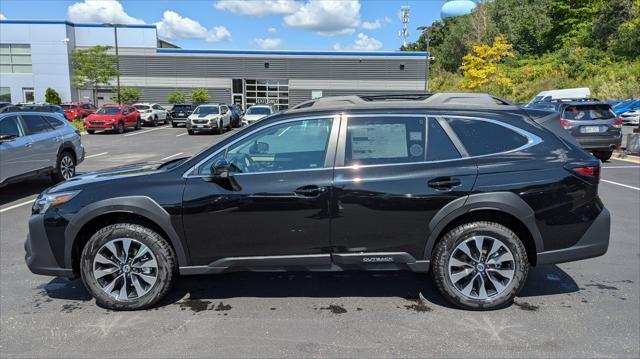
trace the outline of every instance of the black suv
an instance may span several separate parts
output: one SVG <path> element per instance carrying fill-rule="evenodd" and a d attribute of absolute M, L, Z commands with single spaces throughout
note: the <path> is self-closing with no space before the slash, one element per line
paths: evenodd
<path fill-rule="evenodd" d="M 129 310 L 151 307 L 167 294 L 178 275 L 211 274 L 237 270 L 257 271 L 274 270 L 406 270 L 424 273 L 431 271 L 437 287 L 450 302 L 467 309 L 490 309 L 508 305 L 524 285 L 529 266 L 570 261 L 604 255 L 609 245 L 610 217 L 598 195 L 600 162 L 582 150 L 559 125 L 557 113 L 524 110 L 487 94 L 437 94 L 433 95 L 320 98 L 266 118 L 235 133 L 193 157 L 81 175 L 45 191 L 35 201 L 25 248 L 27 264 L 33 273 L 73 278 L 80 276 L 100 307 Z"/>
<path fill-rule="evenodd" d="M 193 112 L 197 106 L 196 104 L 174 104 L 169 112 L 171 120 L 172 127 L 176 127 L 180 124 L 184 124 L 186 126 L 187 119 Z"/>

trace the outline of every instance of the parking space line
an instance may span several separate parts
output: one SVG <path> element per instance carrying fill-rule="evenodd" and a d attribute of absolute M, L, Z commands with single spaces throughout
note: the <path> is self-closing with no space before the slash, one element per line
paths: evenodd
<path fill-rule="evenodd" d="M 640 188 L 624 184 L 612 181 L 601 179 L 602 182 L 604 182 L 620 186 L 636 190 L 640 191 Z"/>
<path fill-rule="evenodd" d="M 164 129 L 170 127 L 167 125 L 165 126 L 163 126 L 152 129 L 142 131 L 138 131 L 124 135 L 125 137 L 137 135 L 159 130 Z"/>
<path fill-rule="evenodd" d="M 179 152 L 181 153 L 177 153 L 161 159 L 160 161 L 162 161 L 167 160 L 172 158 L 183 154 L 183 152 Z"/>
<path fill-rule="evenodd" d="M 186 132 L 184 133 L 182 133 L 175 136 L 178 137 L 183 136 L 189 134 Z"/>
<path fill-rule="evenodd" d="M 26 205 L 31 204 L 33 203 L 35 199 L 31 199 L 31 200 L 25 202 L 19 203 L 15 205 L 0 209 L 0 213 L 3 213 Z"/>
<path fill-rule="evenodd" d="M 85 159 L 96 157 L 108 154 L 108 152 L 104 152 L 96 154 L 93 155 L 85 156 Z"/>

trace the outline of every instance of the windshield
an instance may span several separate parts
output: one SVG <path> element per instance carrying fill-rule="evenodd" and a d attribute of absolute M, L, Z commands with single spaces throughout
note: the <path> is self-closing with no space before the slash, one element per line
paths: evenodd
<path fill-rule="evenodd" d="M 271 110 L 269 108 L 265 107 L 252 107 L 247 110 L 246 114 L 251 115 L 267 115 L 271 114 Z"/>
<path fill-rule="evenodd" d="M 562 117 L 568 120 L 585 121 L 603 119 L 610 119 L 615 117 L 614 113 L 611 110 L 609 105 L 580 105 L 576 106 L 570 106 L 566 108 Z"/>
<path fill-rule="evenodd" d="M 197 114 L 204 115 L 215 114 L 219 114 L 219 108 L 216 106 L 200 106 L 192 113 Z"/>
<path fill-rule="evenodd" d="M 139 110 L 146 110 L 150 109 L 150 106 L 144 105 L 134 105 L 135 108 Z"/>
<path fill-rule="evenodd" d="M 65 109 L 76 109 L 76 106 L 74 105 L 64 104 L 60 106 L 62 107 L 60 108 Z"/>
<path fill-rule="evenodd" d="M 104 114 L 113 115 L 118 114 L 120 113 L 120 109 L 116 107 L 102 107 L 104 108 L 100 108 L 96 113 L 97 114 Z"/>

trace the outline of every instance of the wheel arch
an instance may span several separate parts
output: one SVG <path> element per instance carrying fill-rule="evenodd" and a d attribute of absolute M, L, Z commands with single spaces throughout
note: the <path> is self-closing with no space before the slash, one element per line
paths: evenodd
<path fill-rule="evenodd" d="M 65 231 L 65 248 L 64 259 L 66 268 L 72 268 L 77 273 L 79 257 L 84 246 L 95 231 L 109 224 L 121 222 L 132 222 L 149 226 L 165 238 L 173 248 L 176 254 L 178 265 L 183 266 L 189 264 L 187 249 L 173 227 L 170 215 L 158 204 L 150 198 L 145 196 L 132 196 L 107 199 L 93 203 L 79 211 L 70 222 Z"/>
<path fill-rule="evenodd" d="M 66 152 L 70 152 L 76 162 L 77 162 L 78 158 L 78 156 L 75 152 L 75 148 L 72 142 L 68 141 L 65 141 L 58 149 L 56 156 L 56 168 L 57 166 L 57 161 L 60 157 L 61 154 L 66 151 Z"/>
<path fill-rule="evenodd" d="M 534 212 L 528 204 L 513 192 L 495 192 L 489 193 L 475 194 L 460 198 L 451 202 L 440 210 L 432 219 L 429 224 L 429 230 L 430 234 L 427 239 L 424 258 L 430 260 L 435 246 L 439 239 L 450 230 L 461 224 L 481 220 L 497 222 L 510 228 L 520 237 L 527 251 L 527 255 L 530 263 L 535 266 L 537 259 L 537 253 L 544 251 L 543 240 L 535 222 Z"/>

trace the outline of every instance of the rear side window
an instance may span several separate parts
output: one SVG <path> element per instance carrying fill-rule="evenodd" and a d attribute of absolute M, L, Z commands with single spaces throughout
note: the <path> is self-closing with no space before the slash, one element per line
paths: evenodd
<path fill-rule="evenodd" d="M 10 116 L 0 120 L 0 135 L 6 136 L 10 135 L 18 137 L 22 136 L 21 130 L 19 125 L 17 116 Z"/>
<path fill-rule="evenodd" d="M 446 120 L 458 137 L 467 151 L 472 156 L 476 156 L 509 151 L 523 146 L 529 142 L 527 138 L 512 130 L 501 125 L 486 121 L 472 119 L 448 118 Z"/>
<path fill-rule="evenodd" d="M 450 138 L 435 119 L 430 119 L 428 129 L 427 154 L 427 161 L 436 161 L 460 158 L 460 155 Z"/>
<path fill-rule="evenodd" d="M 419 162 L 425 160 L 425 117 L 377 117 L 373 118 L 361 117 L 354 117 L 349 119 L 347 130 L 345 165 L 357 165 Z"/>
<path fill-rule="evenodd" d="M 569 106 L 564 110 L 563 114 L 563 118 L 568 120 L 579 121 L 585 121 L 605 119 L 610 119 L 615 117 L 609 105 L 577 105 L 573 106 Z"/>
<path fill-rule="evenodd" d="M 37 115 L 21 115 L 25 123 L 27 128 L 27 132 L 30 134 L 35 134 L 47 132 L 52 131 L 53 127 L 41 116 Z"/>
<path fill-rule="evenodd" d="M 65 125 L 64 124 L 61 120 L 60 120 L 50 116 L 42 116 L 55 128 L 59 128 Z"/>

